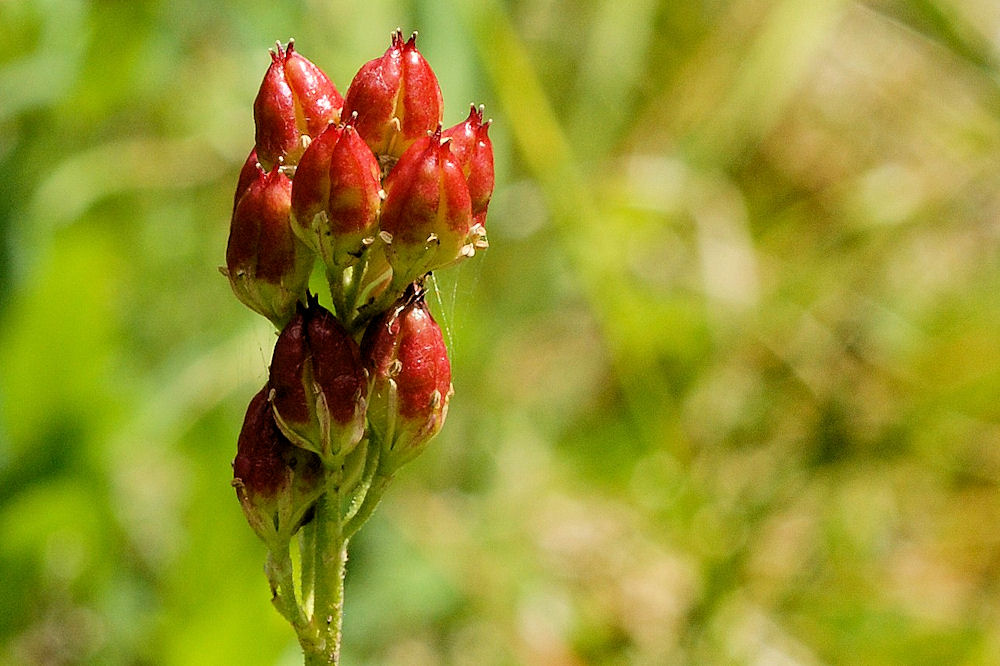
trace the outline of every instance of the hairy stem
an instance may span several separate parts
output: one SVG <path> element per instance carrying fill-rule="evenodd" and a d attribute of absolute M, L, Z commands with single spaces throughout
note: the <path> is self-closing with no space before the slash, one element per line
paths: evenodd
<path fill-rule="evenodd" d="M 347 551 L 347 541 L 344 537 L 339 486 L 334 486 L 317 501 L 315 519 L 317 523 L 316 528 L 314 559 L 314 605 L 313 624 L 320 637 L 319 648 L 312 654 L 305 652 L 305 664 L 339 664 L 342 624 Z"/>

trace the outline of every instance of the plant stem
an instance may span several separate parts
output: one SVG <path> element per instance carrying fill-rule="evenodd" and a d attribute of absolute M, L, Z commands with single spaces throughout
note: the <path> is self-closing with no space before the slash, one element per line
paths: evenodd
<path fill-rule="evenodd" d="M 343 316 L 342 321 L 345 325 L 349 324 L 353 316 L 361 286 L 367 268 L 368 248 L 365 247 L 359 259 L 358 263 L 351 267 L 349 275 L 350 281 L 345 293 L 345 312 Z"/>
<path fill-rule="evenodd" d="M 272 601 L 276 608 L 293 626 L 299 634 L 307 624 L 306 618 L 297 602 L 294 588 L 292 564 L 286 541 L 284 545 L 269 549 L 265 569 L 272 591 Z"/>
<path fill-rule="evenodd" d="M 378 441 L 373 435 L 368 435 L 366 457 L 363 473 L 360 480 L 349 499 L 344 518 L 345 523 L 349 523 L 352 517 L 357 513 L 368 493 L 377 470 L 381 451 Z M 350 538 L 345 530 L 345 538 Z"/>
<path fill-rule="evenodd" d="M 373 302 L 358 309 L 358 315 L 351 321 L 350 330 L 362 330 L 373 317 L 387 309 L 396 299 L 398 295 L 406 286 L 407 282 L 400 282 L 395 276 L 388 288 Z"/>
<path fill-rule="evenodd" d="M 318 650 L 305 653 L 305 663 L 309 666 L 317 664 L 339 664 L 343 612 L 344 588 L 347 554 L 347 541 L 344 537 L 339 486 L 334 486 L 316 502 L 315 560 L 314 569 L 314 606 L 313 623 L 320 636 Z"/>
<path fill-rule="evenodd" d="M 301 528 L 299 535 L 300 575 L 301 603 L 302 607 L 307 614 L 311 615 L 313 608 L 315 558 L 315 538 L 317 522 L 315 518 Z"/>
<path fill-rule="evenodd" d="M 326 276 L 331 293 L 332 303 L 337 316 L 341 321 L 346 322 L 350 321 L 351 313 L 349 313 L 346 303 L 345 288 L 343 279 L 344 277 L 343 272 L 336 272 L 326 269 Z"/>
<path fill-rule="evenodd" d="M 357 303 L 366 303 L 370 297 L 372 291 L 376 289 L 378 285 L 382 283 L 391 276 L 391 270 L 387 265 L 381 270 L 377 272 L 373 270 L 370 261 L 363 276 L 363 282 L 356 300 Z"/>
<path fill-rule="evenodd" d="M 343 533 L 345 541 L 351 538 L 370 518 L 379 504 L 385 491 L 392 479 L 391 475 L 387 476 L 377 472 L 372 479 L 362 502 L 351 517 L 343 526 Z"/>

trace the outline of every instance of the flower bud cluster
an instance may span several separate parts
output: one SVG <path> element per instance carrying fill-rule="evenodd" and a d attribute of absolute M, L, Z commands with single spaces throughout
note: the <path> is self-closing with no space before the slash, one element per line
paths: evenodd
<path fill-rule="evenodd" d="M 387 479 L 418 454 L 442 428 L 453 392 L 450 365 L 442 333 L 424 302 L 423 281 L 429 273 L 457 263 L 488 247 L 484 223 L 494 184 L 493 152 L 482 107 L 473 106 L 466 120 L 444 129 L 442 96 L 436 76 L 416 46 L 416 32 L 406 41 L 397 29 L 385 54 L 362 65 L 343 98 L 323 71 L 296 51 L 293 42 L 275 49 L 254 104 L 255 143 L 238 177 L 224 272 L 240 302 L 269 319 L 278 330 L 267 383 L 249 404 L 234 463 L 234 485 L 251 527 L 268 543 L 287 539 L 311 517 L 311 507 L 324 492 L 347 493 L 351 506 L 363 506 L 373 478 Z M 308 287 L 318 259 L 331 292 L 329 310 Z"/>

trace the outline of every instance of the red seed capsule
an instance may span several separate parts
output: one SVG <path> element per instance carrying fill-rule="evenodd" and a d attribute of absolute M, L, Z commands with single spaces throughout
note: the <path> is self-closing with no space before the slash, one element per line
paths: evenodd
<path fill-rule="evenodd" d="M 376 155 L 397 158 L 414 142 L 439 125 L 442 118 L 443 99 L 437 79 L 429 64 L 416 48 L 416 32 L 404 43 L 402 32 L 397 29 L 392 35 L 390 46 L 383 55 L 364 64 L 354 78 L 345 96 L 343 116 L 348 119 L 352 113 L 357 113 L 356 128 Z"/>
<path fill-rule="evenodd" d="M 238 440 L 237 453 L 233 463 L 234 478 L 233 484 L 248 522 L 261 539 L 268 543 L 287 541 L 297 530 L 324 489 L 324 476 L 321 461 L 315 454 L 292 445 L 276 426 L 268 399 L 269 387 L 265 386 L 250 402 Z"/>
<path fill-rule="evenodd" d="M 403 284 L 419 278 L 428 272 L 451 264 L 470 253 L 468 245 L 471 222 L 471 201 L 464 174 L 447 141 L 442 140 L 439 126 L 437 132 L 414 143 L 400 159 L 385 182 L 386 197 L 382 208 L 380 237 L 389 245 L 385 253 L 394 272 L 395 284 Z"/>
<path fill-rule="evenodd" d="M 342 128 L 332 124 L 307 148 L 297 168 L 292 193 L 293 227 L 298 236 L 318 254 L 330 270 L 343 269 L 356 263 L 364 248 L 371 244 L 378 231 L 378 217 L 382 199 L 379 163 L 352 124 Z"/>
<path fill-rule="evenodd" d="M 275 419 L 283 433 L 295 444 L 319 454 L 328 466 L 339 464 L 361 439 L 364 429 L 368 385 L 367 374 L 362 364 L 358 345 L 331 313 L 320 305 L 315 297 L 310 296 L 306 306 L 299 305 L 295 314 L 282 331 L 275 345 L 270 370 L 271 397 Z"/>
<path fill-rule="evenodd" d="M 339 121 L 343 99 L 334 85 L 322 70 L 295 51 L 293 42 L 289 41 L 287 48 L 283 50 L 279 42 L 271 53 L 272 63 L 266 73 L 254 103 L 254 116 L 256 127 L 256 143 L 258 158 L 266 170 L 280 161 L 289 165 L 296 164 L 307 142 L 303 137 L 315 137 L 330 123 Z"/>
<path fill-rule="evenodd" d="M 397 303 L 369 324 L 362 341 L 362 354 L 372 379 L 372 388 L 369 400 L 368 417 L 370 425 L 382 447 L 382 458 L 380 465 L 390 473 L 419 454 L 440 430 L 446 418 L 449 401 L 453 393 L 450 364 L 441 330 L 426 307 L 422 288 L 411 285 Z"/>
<path fill-rule="evenodd" d="M 491 121 L 484 122 L 484 108 L 472 105 L 468 119 L 443 132 L 443 138 L 452 140 L 451 151 L 462 168 L 468 187 L 471 201 L 473 226 L 478 224 L 485 226 L 485 219 L 495 180 L 493 150 L 488 134 Z"/>
<path fill-rule="evenodd" d="M 289 220 L 291 196 L 291 180 L 276 167 L 266 174 L 255 163 L 252 173 L 245 164 L 240 180 L 240 188 L 246 188 L 236 205 L 232 217 L 226 255 L 226 273 L 236 296 L 246 305 L 269 319 L 280 329 L 295 311 L 296 302 L 304 297 L 315 256 L 301 243 L 292 231 Z"/>

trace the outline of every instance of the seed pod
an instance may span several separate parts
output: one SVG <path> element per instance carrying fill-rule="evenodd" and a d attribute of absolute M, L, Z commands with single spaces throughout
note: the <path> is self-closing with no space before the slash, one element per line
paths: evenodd
<path fill-rule="evenodd" d="M 404 284 L 419 278 L 428 272 L 451 264 L 462 257 L 474 254 L 474 247 L 468 246 L 471 227 L 471 201 L 465 177 L 449 146 L 450 141 L 442 140 L 440 126 L 435 133 L 416 142 L 406 151 L 392 170 L 385 182 L 386 197 L 382 208 L 380 237 L 388 244 L 386 255 L 394 273 L 394 284 Z"/>
<path fill-rule="evenodd" d="M 404 43 L 402 33 L 398 28 L 392 35 L 390 46 L 383 55 L 364 64 L 352 80 L 344 101 L 343 117 L 348 118 L 357 113 L 356 127 L 374 153 L 381 158 L 388 157 L 389 161 L 400 156 L 408 146 L 439 125 L 442 118 L 443 99 L 437 79 L 429 64 L 416 48 L 416 32 Z"/>
<path fill-rule="evenodd" d="M 450 365 L 441 330 L 427 309 L 422 288 L 412 283 L 398 302 L 369 324 L 362 341 L 362 354 L 372 379 L 372 388 L 369 401 L 368 420 L 376 439 L 382 446 L 381 467 L 389 474 L 418 455 L 443 426 L 453 391 Z"/>
<path fill-rule="evenodd" d="M 331 124 L 306 150 L 297 168 L 292 191 L 293 229 L 300 238 L 318 254 L 331 272 L 356 264 L 365 246 L 371 245 L 378 230 L 378 216 L 382 200 L 379 163 L 353 126 L 349 124 L 343 128 Z"/>
<path fill-rule="evenodd" d="M 363 437 L 368 387 L 367 374 L 362 364 L 358 345 L 331 313 L 320 305 L 315 297 L 307 296 L 307 306 L 299 305 L 295 314 L 282 331 L 275 345 L 270 370 L 271 399 L 276 423 L 292 443 L 319 454 L 328 467 L 338 466 Z"/>
<path fill-rule="evenodd" d="M 310 138 L 318 135 L 330 123 L 339 121 L 343 99 L 334 85 L 322 70 L 294 50 L 294 41 L 289 41 L 287 48 L 283 50 L 279 42 L 271 53 L 272 63 L 266 73 L 254 103 L 254 116 L 256 127 L 256 146 L 259 161 L 268 171 L 275 163 L 296 164 Z"/>
<path fill-rule="evenodd" d="M 300 242 L 291 229 L 289 221 L 291 194 L 291 180 L 276 167 L 266 174 L 256 164 L 253 168 L 253 176 L 235 207 L 232 217 L 226 255 L 226 273 L 236 297 L 248 307 L 271 320 L 280 330 L 294 312 L 297 301 L 304 297 L 314 260 L 312 252 Z M 248 171 L 246 165 L 240 179 L 240 187 L 244 187 L 244 177 Z"/>
<path fill-rule="evenodd" d="M 265 386 L 250 402 L 238 440 L 237 453 L 233 463 L 234 476 L 233 485 L 248 522 L 261 539 L 271 545 L 286 542 L 306 519 L 312 506 L 324 490 L 324 474 L 320 458 L 313 453 L 292 445 L 277 428 L 267 398 L 270 388 Z"/>
<path fill-rule="evenodd" d="M 488 131 L 492 121 L 484 121 L 484 107 L 472 105 L 469 116 L 466 120 L 443 132 L 442 137 L 451 140 L 451 151 L 464 173 L 470 194 L 472 213 L 472 225 L 485 225 L 485 219 L 495 180 L 493 151 Z"/>

